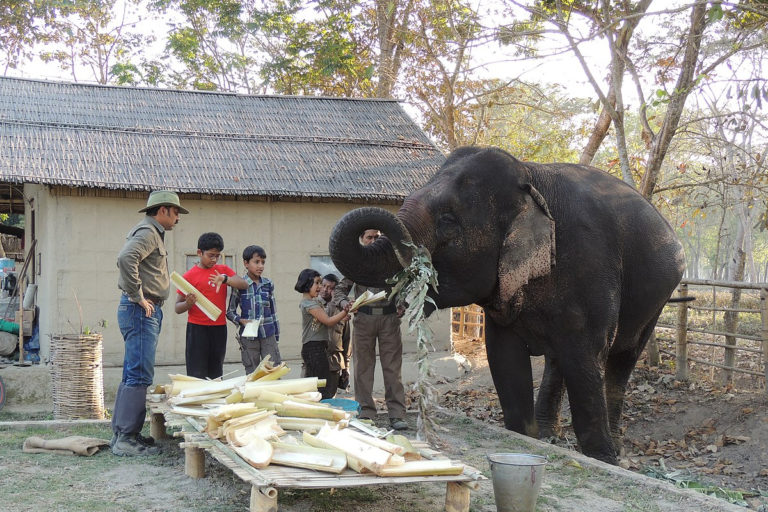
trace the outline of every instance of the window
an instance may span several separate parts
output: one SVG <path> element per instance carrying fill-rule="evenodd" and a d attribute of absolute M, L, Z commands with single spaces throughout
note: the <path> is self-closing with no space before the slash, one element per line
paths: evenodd
<path fill-rule="evenodd" d="M 310 268 L 318 271 L 322 276 L 332 273 L 336 275 L 340 280 L 344 277 L 338 270 L 333 263 L 329 255 L 317 255 L 313 256 L 310 256 Z"/>
<path fill-rule="evenodd" d="M 234 256 L 229 254 L 222 253 L 223 258 L 222 256 L 217 263 L 226 265 L 233 269 L 237 274 L 239 270 L 235 268 L 234 263 Z M 196 253 L 194 254 L 187 254 L 185 264 L 185 271 L 191 268 L 198 263 L 199 259 Z"/>

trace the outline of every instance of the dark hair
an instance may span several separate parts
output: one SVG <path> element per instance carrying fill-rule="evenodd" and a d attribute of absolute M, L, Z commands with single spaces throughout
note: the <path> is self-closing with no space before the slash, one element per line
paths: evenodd
<path fill-rule="evenodd" d="M 146 215 L 149 216 L 153 217 L 157 215 L 159 211 L 159 210 L 163 205 L 158 205 L 146 210 Z"/>
<path fill-rule="evenodd" d="M 259 256 L 264 259 L 266 259 L 266 254 L 265 250 L 261 247 L 257 245 L 250 245 L 243 250 L 243 261 L 247 262 L 251 260 L 255 254 Z"/>
<path fill-rule="evenodd" d="M 199 237 L 197 246 L 198 250 L 205 251 L 213 249 L 216 249 L 221 252 L 224 248 L 223 238 L 217 233 L 212 232 L 208 232 L 203 234 Z"/>
<path fill-rule="evenodd" d="M 298 292 L 303 293 L 307 293 L 310 289 L 314 283 L 315 278 L 320 276 L 319 272 L 313 269 L 308 268 L 301 271 L 297 280 L 296 284 L 293 288 Z"/>
<path fill-rule="evenodd" d="M 337 284 L 339 283 L 339 279 L 335 274 L 331 273 L 327 274 L 328 275 L 323 276 L 323 280 L 326 280 L 333 283 Z"/>

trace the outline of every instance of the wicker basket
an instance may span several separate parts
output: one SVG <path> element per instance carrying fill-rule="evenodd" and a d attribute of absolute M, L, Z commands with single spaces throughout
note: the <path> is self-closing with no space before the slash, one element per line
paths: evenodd
<path fill-rule="evenodd" d="M 51 335 L 51 353 L 52 391 L 55 419 L 105 419 L 104 403 L 102 352 L 102 334 L 74 335 Z"/>

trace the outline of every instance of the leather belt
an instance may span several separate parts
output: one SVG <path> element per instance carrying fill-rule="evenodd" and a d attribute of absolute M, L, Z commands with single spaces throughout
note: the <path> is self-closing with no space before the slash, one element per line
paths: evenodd
<path fill-rule="evenodd" d="M 382 315 L 393 314 L 397 313 L 397 308 L 393 305 L 388 305 L 382 307 L 364 306 L 360 307 L 357 311 L 365 314 L 372 315 Z"/>
<path fill-rule="evenodd" d="M 149 295 L 144 294 L 144 298 L 150 302 L 154 305 L 161 308 L 165 301 L 165 299 L 160 299 L 160 298 Z M 126 294 L 123 290 L 122 295 L 128 296 L 127 292 Z"/>
<path fill-rule="evenodd" d="M 164 299 L 156 298 L 158 297 L 149 296 L 145 294 L 144 298 L 153 304 L 158 307 L 162 307 L 165 301 Z"/>

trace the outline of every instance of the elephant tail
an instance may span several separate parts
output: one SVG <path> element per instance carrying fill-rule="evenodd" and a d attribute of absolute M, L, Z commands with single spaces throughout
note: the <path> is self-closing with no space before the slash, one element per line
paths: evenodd
<path fill-rule="evenodd" d="M 667 303 L 673 303 L 690 302 L 696 300 L 696 296 L 688 296 L 684 297 L 670 297 L 667 301 Z"/>

